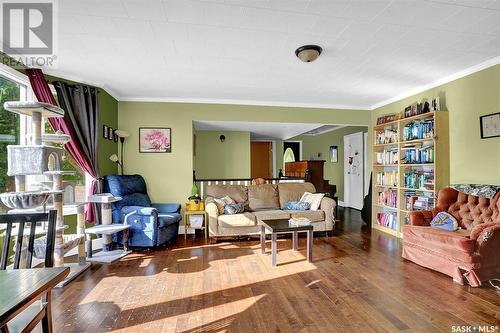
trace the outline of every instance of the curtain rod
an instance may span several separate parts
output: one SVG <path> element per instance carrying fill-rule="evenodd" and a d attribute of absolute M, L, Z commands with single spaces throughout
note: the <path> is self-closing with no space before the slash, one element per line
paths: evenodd
<path fill-rule="evenodd" d="M 78 83 L 74 84 L 63 82 L 65 81 L 58 80 L 54 80 L 53 79 L 52 84 L 57 85 L 61 83 L 63 83 L 67 85 L 68 87 L 75 88 L 84 87 L 82 88 L 95 89 L 99 94 L 100 92 L 100 88 L 88 85 Z"/>

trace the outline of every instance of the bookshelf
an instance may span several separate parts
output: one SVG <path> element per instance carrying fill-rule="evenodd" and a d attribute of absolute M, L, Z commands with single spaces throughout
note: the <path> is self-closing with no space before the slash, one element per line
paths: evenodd
<path fill-rule="evenodd" d="M 374 143 L 372 149 L 373 170 L 372 227 L 398 237 L 402 237 L 402 226 L 408 222 L 409 211 L 431 209 L 434 205 L 437 190 L 449 185 L 449 128 L 447 111 L 432 111 L 413 116 L 399 119 L 382 124 L 373 126 Z"/>

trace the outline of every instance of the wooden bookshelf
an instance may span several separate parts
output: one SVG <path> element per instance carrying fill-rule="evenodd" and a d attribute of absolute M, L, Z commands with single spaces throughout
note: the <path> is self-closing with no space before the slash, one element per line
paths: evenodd
<path fill-rule="evenodd" d="M 373 183 L 372 224 L 373 228 L 402 238 L 402 226 L 407 223 L 408 211 L 406 206 L 405 195 L 406 191 L 415 191 L 417 196 L 431 196 L 435 199 L 436 192 L 449 184 L 449 128 L 447 111 L 434 111 L 414 116 L 400 119 L 383 124 L 373 126 L 373 144 L 372 148 L 373 164 Z M 434 121 L 433 136 L 403 141 L 403 131 L 405 126 L 416 121 Z M 408 149 L 423 150 L 433 148 L 432 163 L 403 163 L 404 154 Z M 410 171 L 423 176 L 433 174 L 433 184 L 427 182 L 424 188 L 411 188 L 405 185 L 405 174 Z M 378 213 L 394 213 L 394 223 L 393 228 L 379 224 L 377 217 Z M 396 199 L 396 209 L 379 201 L 379 192 L 391 190 L 392 199 Z M 391 131 L 390 135 L 395 134 L 396 138 L 389 143 L 377 142 L 377 133 L 386 130 Z M 397 184 L 378 184 L 379 173 L 384 173 L 391 181 L 395 171 Z M 377 162 L 377 156 L 394 154 L 397 150 L 397 161 L 394 163 L 394 158 L 389 162 L 385 160 Z"/>

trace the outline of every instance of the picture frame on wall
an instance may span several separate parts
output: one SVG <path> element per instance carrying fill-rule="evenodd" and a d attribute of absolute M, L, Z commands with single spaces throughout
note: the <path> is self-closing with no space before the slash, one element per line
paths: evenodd
<path fill-rule="evenodd" d="M 339 162 L 338 161 L 338 146 L 330 146 L 329 151 L 330 162 L 335 163 Z"/>
<path fill-rule="evenodd" d="M 139 130 L 139 153 L 170 153 L 172 148 L 171 145 L 171 128 L 144 127 L 140 127 Z"/>
<path fill-rule="evenodd" d="M 107 125 L 103 125 L 103 133 L 102 131 L 103 138 L 108 139 L 108 127 Z"/>
<path fill-rule="evenodd" d="M 500 112 L 489 114 L 480 116 L 480 125 L 481 139 L 500 137 Z"/>

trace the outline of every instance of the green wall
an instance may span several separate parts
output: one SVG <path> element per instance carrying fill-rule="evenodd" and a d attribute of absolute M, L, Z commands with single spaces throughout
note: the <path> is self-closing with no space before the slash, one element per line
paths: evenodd
<path fill-rule="evenodd" d="M 250 132 L 232 131 L 195 131 L 195 146 L 194 167 L 197 179 L 217 179 L 240 178 L 250 178 L 251 174 L 250 167 Z M 225 141 L 221 142 L 219 138 L 221 134 L 225 136 Z"/>
<path fill-rule="evenodd" d="M 313 158 L 316 160 L 327 160 L 324 164 L 324 179 L 329 181 L 330 184 L 336 185 L 337 189 L 337 197 L 343 202 L 344 186 L 344 148 L 343 137 L 346 135 L 359 132 L 367 132 L 367 126 L 349 126 L 323 134 L 314 136 L 302 135 L 289 139 L 302 141 L 302 153 L 304 161 Z M 338 162 L 334 163 L 330 162 L 329 151 L 329 146 L 338 146 Z M 317 157 L 319 152 L 322 157 Z"/>
<path fill-rule="evenodd" d="M 440 96 L 441 109 L 449 111 L 450 183 L 500 184 L 500 137 L 481 140 L 480 133 L 479 117 L 483 115 L 500 112 L 500 65 L 496 65 L 456 80 L 379 108 L 372 112 L 372 124 L 375 124 L 378 116 L 402 111 L 406 106 L 424 99 L 428 100 Z"/>
<path fill-rule="evenodd" d="M 193 156 L 193 127 L 192 122 L 196 120 L 247 121 L 314 123 L 361 125 L 369 126 L 370 122 L 370 111 L 362 110 L 348 110 L 255 106 L 206 104 L 147 102 L 119 102 L 118 123 L 120 128 L 132 133 L 125 143 L 125 168 L 128 173 L 137 173 L 143 175 L 147 183 L 150 196 L 154 202 L 173 202 L 184 203 L 190 192 L 192 184 Z M 139 153 L 137 144 L 139 127 L 172 127 L 172 153 Z M 212 163 L 217 164 L 216 159 Z"/>

